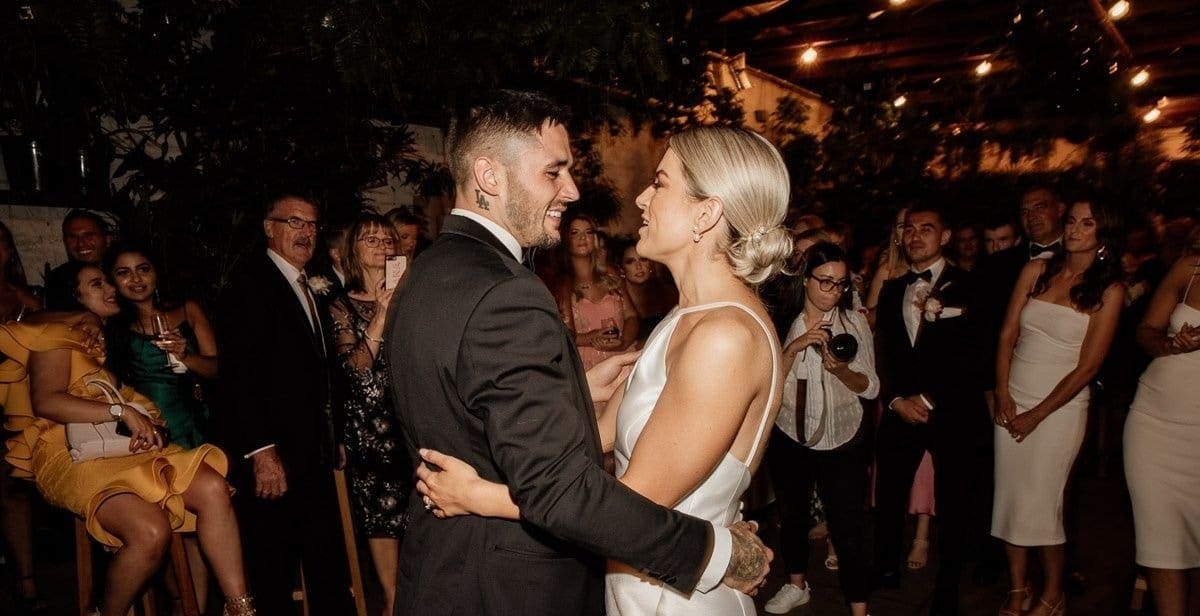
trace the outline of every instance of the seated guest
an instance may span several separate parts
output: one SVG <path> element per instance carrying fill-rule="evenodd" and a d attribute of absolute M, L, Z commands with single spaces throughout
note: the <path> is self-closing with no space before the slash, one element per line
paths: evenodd
<path fill-rule="evenodd" d="M 1158 616 L 1180 616 L 1200 612 L 1200 450 L 1196 446 L 1200 439 L 1200 376 L 1200 285 L 1194 284 L 1200 273 L 1200 240 L 1191 255 L 1178 259 L 1152 298 L 1137 333 L 1138 342 L 1153 359 L 1141 379 L 1125 425 L 1124 444 L 1125 473 L 1133 507 L 1138 564 L 1147 568 L 1149 585 Z"/>
<path fill-rule="evenodd" d="M 186 448 L 196 448 L 207 441 L 205 434 L 210 416 L 201 379 L 208 381 L 217 377 L 217 352 L 214 332 L 207 316 L 196 301 L 171 302 L 160 299 L 159 270 L 143 249 L 129 244 L 112 247 L 106 256 L 105 267 L 117 290 L 121 313 L 109 319 L 106 325 L 108 356 L 105 364 L 124 382 L 153 401 L 165 421 L 168 441 Z M 199 605 L 202 613 L 206 605 L 208 583 L 207 570 L 195 538 L 189 537 L 185 541 Z"/>
<path fill-rule="evenodd" d="M 254 614 L 244 575 L 236 521 L 224 475 L 227 463 L 223 452 L 208 444 L 189 450 L 166 442 L 159 428 L 164 424 L 154 403 L 117 379 L 103 364 L 106 351 L 103 337 L 89 339 L 82 328 L 70 326 L 80 318 L 58 314 L 41 321 L 0 325 L 0 351 L 8 358 L 0 368 L 0 400 L 4 405 L 8 429 L 20 432 L 8 441 L 7 457 L 19 476 L 33 480 L 46 500 L 83 518 L 92 537 L 117 551 L 109 567 L 99 610 L 100 616 L 124 616 L 163 558 L 173 530 L 195 531 L 226 598 L 225 614 Z M 108 423 L 116 420 L 130 432 L 129 454 L 76 462 L 69 450 L 65 423 Z M 108 319 L 119 313 L 115 290 L 97 266 L 74 262 L 61 280 L 74 280 L 75 309 L 94 321 Z M 129 404 L 112 403 L 104 392 L 117 388 L 124 399 L 147 408 L 146 416 Z"/>
<path fill-rule="evenodd" d="M 404 462 L 403 443 L 388 394 L 388 367 L 383 340 L 387 310 L 393 291 L 385 287 L 385 264 L 387 258 L 396 254 L 397 238 L 393 227 L 386 218 L 369 212 L 358 216 L 349 229 L 346 255 L 346 292 L 331 302 L 332 335 L 336 356 L 335 367 L 340 370 L 345 389 L 339 414 L 357 530 L 366 537 L 377 574 L 385 595 L 385 614 L 392 614 L 399 542 L 407 523 L 405 513 L 412 469 Z"/>
<path fill-rule="evenodd" d="M 76 303 L 69 291 L 72 285 L 69 274 L 74 268 L 68 269 L 68 265 L 75 263 L 100 264 L 113 237 L 113 231 L 105 220 L 94 212 L 82 209 L 73 209 L 67 213 L 62 223 L 63 242 L 68 258 L 68 262 L 50 271 L 45 280 L 46 297 L 46 307 L 52 310 L 67 310 Z"/>
<path fill-rule="evenodd" d="M 564 256 L 565 260 L 563 274 L 555 289 L 555 297 L 567 329 L 573 332 L 585 369 L 589 369 L 600 361 L 629 347 L 636 341 L 639 329 L 639 316 L 620 278 L 612 274 L 600 259 L 596 236 L 597 223 L 589 215 L 568 211 L 562 218 Z"/>
<path fill-rule="evenodd" d="M 620 257 L 619 268 L 633 306 L 640 318 L 637 340 L 643 342 L 647 339 L 654 328 L 678 302 L 678 295 L 673 285 L 664 280 L 656 264 L 638 254 L 636 248 L 636 241 L 627 239 L 617 252 Z"/>
<path fill-rule="evenodd" d="M 1120 227 L 1115 215 L 1097 202 L 1080 201 L 1072 205 L 1066 218 L 1062 250 L 1047 259 L 1033 259 L 1022 270 L 1005 317 L 996 356 L 995 471 L 992 535 L 1006 542 L 1011 588 L 1001 615 L 1057 616 L 1065 612 L 1063 581 L 1066 537 L 1063 524 L 1064 491 L 1071 468 L 1082 444 L 1087 424 L 1088 386 L 1100 368 L 1115 333 L 1123 301 L 1117 236 Z M 1030 548 L 1040 548 L 1044 575 L 1040 598 L 1029 612 L 1032 596 L 1027 572 Z"/>
<path fill-rule="evenodd" d="M 775 423 L 767 456 L 782 518 L 782 556 L 790 579 L 765 605 L 767 613 L 784 614 L 811 599 L 806 578 L 809 552 L 807 533 L 809 497 L 815 485 L 823 506 L 833 546 L 839 555 L 838 572 L 843 595 L 856 616 L 866 615 L 870 573 L 865 546 L 865 512 L 868 446 L 862 430 L 864 410 L 859 401 L 877 396 L 879 383 L 875 373 L 871 334 L 864 315 L 850 309 L 850 276 L 844 253 L 834 244 L 820 241 L 805 252 L 803 276 L 803 309 L 788 333 L 783 365 L 791 367 L 784 384 L 783 405 Z M 848 332 L 861 344 L 852 359 L 839 358 L 828 349 L 831 337 Z"/>

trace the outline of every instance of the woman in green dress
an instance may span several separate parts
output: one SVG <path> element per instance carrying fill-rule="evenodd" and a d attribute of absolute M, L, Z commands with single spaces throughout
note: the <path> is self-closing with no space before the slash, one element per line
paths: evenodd
<path fill-rule="evenodd" d="M 159 288 L 159 270 L 144 249 L 129 244 L 111 248 L 106 257 L 105 268 L 117 290 L 121 313 L 109 320 L 106 327 L 109 343 L 106 364 L 127 384 L 154 401 L 166 422 L 168 441 L 190 450 L 206 442 L 206 426 L 210 416 L 204 395 L 204 384 L 217 376 L 218 361 L 215 334 L 208 318 L 195 300 L 177 302 L 163 301 Z M 203 611 L 207 594 L 207 571 L 194 538 L 187 538 L 185 542 L 200 604 Z"/>

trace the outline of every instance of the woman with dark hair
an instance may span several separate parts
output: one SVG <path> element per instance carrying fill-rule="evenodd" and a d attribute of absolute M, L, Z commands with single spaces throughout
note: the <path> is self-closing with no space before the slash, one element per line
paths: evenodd
<path fill-rule="evenodd" d="M 809 601 L 811 591 L 807 586 L 809 497 L 814 485 L 822 502 L 833 545 L 839 556 L 838 573 L 842 591 L 855 616 L 865 616 L 870 579 L 865 549 L 865 513 L 868 449 L 861 430 L 864 412 L 859 398 L 870 400 L 878 394 L 879 382 L 875 371 L 871 332 L 864 315 L 851 308 L 851 275 L 844 251 L 832 242 L 820 241 L 806 250 L 800 264 L 802 310 L 789 330 L 783 354 L 784 366 L 791 366 L 784 384 L 783 403 L 766 453 L 782 517 L 782 557 L 790 579 L 764 607 L 768 613 L 783 614 Z M 857 341 L 857 350 L 851 357 L 830 346 L 831 339 L 847 333 Z"/>
<path fill-rule="evenodd" d="M 1079 201 L 1070 207 L 1065 220 L 1064 250 L 1047 259 L 1033 259 L 1022 271 L 1008 308 L 998 346 L 996 369 L 995 490 L 991 534 L 1006 542 L 1011 588 L 1001 615 L 1057 616 L 1066 612 L 1062 583 L 1066 540 L 1062 519 L 1063 495 L 1068 476 L 1085 434 L 1089 396 L 1087 386 L 1099 370 L 1113 338 L 1123 303 L 1119 246 L 1120 224 L 1115 214 L 1098 202 Z M 1033 602 L 1028 576 L 1029 551 L 1040 547 L 1044 578 L 1040 597 L 1032 611 L 1025 612 Z"/>
<path fill-rule="evenodd" d="M 573 334 L 586 370 L 602 360 L 620 351 L 627 349 L 636 341 L 639 327 L 638 316 L 628 292 L 619 277 L 612 274 L 600 257 L 596 232 L 598 225 L 589 215 L 567 211 L 561 223 L 563 230 L 564 274 L 557 286 L 555 295 L 565 324 Z"/>
<path fill-rule="evenodd" d="M 215 333 L 210 321 L 198 302 L 190 299 L 179 302 L 164 299 L 159 269 L 148 255 L 148 251 L 132 244 L 125 244 L 109 250 L 105 260 L 105 269 L 117 290 L 122 312 L 108 321 L 106 331 L 110 353 L 106 363 L 120 378 L 155 402 L 167 423 L 169 441 L 190 449 L 206 442 L 205 428 L 210 416 L 201 383 L 217 377 L 218 363 Z"/>
<path fill-rule="evenodd" d="M 1177 259 L 1153 296 L 1136 334 L 1139 345 L 1154 359 L 1142 375 L 1124 429 L 1124 465 L 1134 516 L 1138 564 L 1147 568 L 1149 584 L 1158 616 L 1181 616 L 1200 612 L 1200 447 L 1200 341 L 1200 261 L 1200 229 L 1192 233 L 1191 253 Z"/>
<path fill-rule="evenodd" d="M 338 367 L 345 390 L 338 418 L 343 436 L 356 527 L 366 537 L 377 575 L 385 595 L 385 614 L 391 614 L 398 558 L 399 541 L 407 525 L 405 514 L 411 468 L 404 464 L 401 434 L 388 395 L 388 366 L 383 341 L 387 310 L 394 290 L 385 286 L 386 259 L 397 254 L 397 234 L 388 219 L 371 213 L 362 213 L 355 219 L 349 230 L 344 261 L 346 277 L 345 293 L 333 300 L 329 307 Z"/>
<path fill-rule="evenodd" d="M 42 309 L 42 301 L 28 288 L 21 260 L 10 229 L 0 220 L 0 322 L 12 320 L 20 320 L 24 314 Z"/>
<path fill-rule="evenodd" d="M 144 584 L 160 566 L 173 531 L 195 531 L 225 597 L 225 616 L 255 614 L 245 578 L 237 523 L 226 478 L 227 458 L 218 448 L 206 444 L 190 450 L 165 442 L 160 429 L 163 423 L 153 402 L 120 380 L 103 365 L 107 350 L 102 337 L 92 343 L 80 328 L 71 327 L 79 315 L 64 315 L 37 322 L 0 324 L 0 351 L 8 358 L 0 367 L 0 400 L 6 412 L 6 426 L 20 433 L 7 441 L 7 459 L 16 469 L 17 476 L 33 480 L 46 500 L 83 518 L 92 537 L 117 551 L 109 566 L 99 612 L 101 616 L 125 616 Z M 104 321 L 120 313 L 116 291 L 98 266 L 74 261 L 66 265 L 61 280 L 75 282 L 70 290 L 77 311 L 85 312 L 90 319 Z M 66 424 L 121 423 L 130 433 L 129 454 L 76 461 L 69 448 Z M 125 403 L 109 398 L 115 389 Z"/>
<path fill-rule="evenodd" d="M 678 294 L 673 285 L 663 280 L 656 263 L 642 256 L 637 252 L 635 239 L 626 239 L 619 243 L 616 253 L 619 259 L 618 268 L 624 281 L 633 306 L 639 316 L 639 324 L 637 340 L 643 342 L 647 339 L 654 328 L 678 302 Z"/>

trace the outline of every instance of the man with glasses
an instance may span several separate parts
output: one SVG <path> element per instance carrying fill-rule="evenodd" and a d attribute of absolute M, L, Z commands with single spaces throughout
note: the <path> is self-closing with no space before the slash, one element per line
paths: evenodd
<path fill-rule="evenodd" d="M 333 352 L 323 290 L 311 284 L 305 269 L 314 254 L 319 226 L 319 212 L 312 199 L 285 193 L 269 201 L 262 223 L 267 242 L 266 249 L 248 257 L 232 277 L 222 297 L 218 332 L 222 358 L 220 379 L 223 390 L 224 446 L 235 466 L 231 471 L 251 586 L 257 596 L 260 615 L 293 614 L 292 593 L 297 583 L 298 564 L 303 566 L 307 603 L 312 614 L 349 614 L 354 611 L 333 483 L 334 441 L 331 416 L 329 354 Z"/>
<path fill-rule="evenodd" d="M 876 490 L 878 511 L 875 547 L 878 582 L 885 587 L 897 587 L 906 507 L 915 475 L 925 451 L 932 453 L 940 535 L 938 543 L 939 565 L 931 616 L 957 615 L 960 568 L 972 528 L 984 510 L 979 482 L 989 480 L 978 469 L 991 467 L 979 452 L 991 438 L 990 422 L 984 411 L 969 304 L 973 296 L 970 274 L 948 263 L 942 253 L 953 235 L 941 212 L 931 207 L 918 205 L 907 211 L 901 244 L 912 269 L 907 274 L 884 283 L 877 308 L 876 342 L 881 401 L 885 407 L 877 438 L 878 473 Z"/>

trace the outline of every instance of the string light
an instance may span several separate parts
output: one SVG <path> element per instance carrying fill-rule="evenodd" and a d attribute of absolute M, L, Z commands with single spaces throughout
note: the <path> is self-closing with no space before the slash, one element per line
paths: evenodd
<path fill-rule="evenodd" d="M 1157 108 L 1151 109 L 1143 115 L 1143 121 L 1146 123 L 1152 123 L 1158 120 L 1161 115 L 1161 111 Z"/>
<path fill-rule="evenodd" d="M 894 99 L 893 103 L 894 107 L 899 108 L 903 107 L 907 103 L 907 98 L 903 95 L 899 95 Z"/>
<path fill-rule="evenodd" d="M 1130 80 L 1130 83 L 1135 87 L 1139 87 L 1146 84 L 1150 80 L 1150 75 L 1148 71 L 1144 69 L 1140 69 Z"/>
<path fill-rule="evenodd" d="M 1115 20 L 1120 19 L 1128 15 L 1131 9 L 1131 4 L 1126 0 L 1118 0 L 1109 10 L 1110 17 Z"/>
<path fill-rule="evenodd" d="M 1156 103 L 1156 108 L 1160 109 L 1166 107 L 1170 102 L 1168 97 L 1162 96 Z"/>
<path fill-rule="evenodd" d="M 898 7 L 903 5 L 908 1 L 906 0 L 889 0 L 890 5 Z"/>
<path fill-rule="evenodd" d="M 801 54 L 800 60 L 805 64 L 813 64 L 817 60 L 818 56 L 817 50 L 814 47 L 810 46 Z"/>
<path fill-rule="evenodd" d="M 883 15 L 885 11 L 881 10 L 877 10 L 868 14 L 868 20 L 874 20 Z"/>
<path fill-rule="evenodd" d="M 990 61 L 984 60 L 975 67 L 975 71 L 976 75 L 981 77 L 985 76 L 990 73 L 993 67 Z"/>

